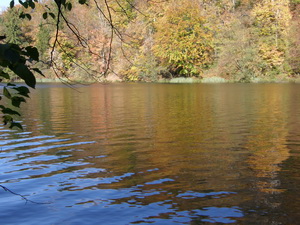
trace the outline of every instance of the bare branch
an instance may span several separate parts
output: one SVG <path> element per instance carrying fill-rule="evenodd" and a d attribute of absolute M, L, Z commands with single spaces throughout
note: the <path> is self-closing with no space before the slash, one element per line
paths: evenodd
<path fill-rule="evenodd" d="M 27 202 L 25 203 L 26 205 L 28 201 L 29 202 L 36 204 L 51 204 L 51 202 L 36 202 L 31 200 L 27 198 L 23 195 L 16 193 L 6 187 L 2 185 L 0 185 L 0 187 L 4 189 L 6 191 L 14 195 L 20 196 L 20 197 Z"/>

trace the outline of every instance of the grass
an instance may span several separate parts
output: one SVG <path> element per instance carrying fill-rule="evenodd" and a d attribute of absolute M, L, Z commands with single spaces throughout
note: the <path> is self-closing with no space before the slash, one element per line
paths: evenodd
<path fill-rule="evenodd" d="M 227 83 L 231 81 L 225 79 L 221 77 L 214 76 L 212 77 L 203 78 L 201 81 L 201 83 Z"/>

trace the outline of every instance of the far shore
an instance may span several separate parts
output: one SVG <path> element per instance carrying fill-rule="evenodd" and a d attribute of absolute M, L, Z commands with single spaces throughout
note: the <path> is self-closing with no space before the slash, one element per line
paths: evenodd
<path fill-rule="evenodd" d="M 214 77 L 201 78 L 203 79 L 197 78 L 192 78 L 180 77 L 168 79 L 161 79 L 156 81 L 150 82 L 148 83 L 164 83 L 168 84 L 181 83 L 214 83 L 300 83 L 300 77 L 298 78 L 291 77 L 281 79 L 269 78 L 256 78 L 245 81 L 245 80 L 240 81 L 236 80 L 228 80 L 221 77 L 213 76 Z M 72 83 L 122 83 L 126 83 L 127 81 L 118 80 L 106 79 L 105 78 L 101 80 L 97 81 L 93 80 L 84 80 L 86 81 L 78 80 L 71 80 L 55 78 L 56 79 L 44 78 L 38 78 L 36 79 L 37 83 L 54 83 L 58 82 L 59 83 L 63 82 Z M 146 82 L 142 81 L 140 83 L 144 83 Z M 138 81 L 134 83 L 139 83 Z"/>
<path fill-rule="evenodd" d="M 200 83 L 207 84 L 212 83 L 210 84 L 217 83 L 300 83 L 300 77 L 298 78 L 289 78 L 280 79 L 268 78 L 262 79 L 264 78 L 259 78 L 251 79 L 246 81 L 228 80 L 221 77 L 213 76 L 214 77 L 200 78 L 192 78 L 180 77 L 168 79 L 161 79 L 156 81 L 150 82 L 139 81 L 133 82 L 136 83 L 150 83 L 173 84 L 193 84 Z M 36 78 L 36 82 L 39 83 L 57 83 L 78 84 L 83 84 L 106 83 L 133 83 L 132 81 L 123 81 L 119 79 L 114 80 L 110 79 L 93 80 L 92 79 L 88 80 L 70 80 L 62 78 L 63 79 L 57 78 Z M 23 81 L 21 80 L 17 80 L 12 83 L 23 83 Z"/>

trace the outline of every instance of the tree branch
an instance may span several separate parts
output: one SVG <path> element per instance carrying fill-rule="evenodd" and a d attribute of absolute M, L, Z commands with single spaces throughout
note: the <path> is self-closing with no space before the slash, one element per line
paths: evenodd
<path fill-rule="evenodd" d="M 36 204 L 51 204 L 51 202 L 39 202 L 33 201 L 27 198 L 23 195 L 16 193 L 6 187 L 2 185 L 0 185 L 0 187 L 4 189 L 6 191 L 14 195 L 20 196 L 22 199 L 26 201 L 25 203 L 26 205 L 28 201 L 29 202 Z"/>

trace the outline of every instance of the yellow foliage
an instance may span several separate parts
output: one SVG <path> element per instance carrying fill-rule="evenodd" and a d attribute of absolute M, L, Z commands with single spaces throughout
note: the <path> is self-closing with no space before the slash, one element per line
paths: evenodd
<path fill-rule="evenodd" d="M 259 51 L 259 55 L 266 64 L 269 71 L 276 70 L 278 74 L 283 72 L 282 66 L 286 58 L 286 54 L 288 50 L 287 39 L 291 18 L 291 14 L 288 0 L 263 0 L 262 2 L 257 4 L 253 9 L 252 14 L 254 21 L 254 25 L 256 29 L 258 35 L 257 40 Z"/>
<path fill-rule="evenodd" d="M 139 79 L 138 68 L 135 66 L 130 67 L 125 73 L 125 76 L 127 80 L 132 81 L 138 81 Z"/>
<path fill-rule="evenodd" d="M 272 35 L 276 33 L 281 35 L 285 35 L 287 34 L 287 30 L 289 26 L 291 18 L 291 15 L 289 7 L 289 1 L 287 0 L 265 0 L 257 4 L 252 11 L 252 14 L 255 19 L 255 24 L 260 30 L 260 34 L 265 36 Z"/>
<path fill-rule="evenodd" d="M 169 65 L 170 69 L 175 73 L 187 76 L 191 76 L 200 74 L 204 68 L 208 66 L 212 61 L 212 55 L 214 51 L 213 46 L 213 32 L 206 25 L 205 17 L 201 16 L 201 11 L 199 5 L 194 1 L 190 0 L 186 1 L 174 0 L 169 3 L 163 16 L 157 19 L 155 26 L 157 33 L 154 35 L 155 41 L 153 48 L 154 54 L 161 59 L 162 63 Z"/>
<path fill-rule="evenodd" d="M 280 66 L 284 61 L 284 52 L 281 50 L 277 48 L 274 45 L 262 44 L 259 49 L 259 52 L 262 58 L 266 61 L 270 68 L 274 68 Z"/>

